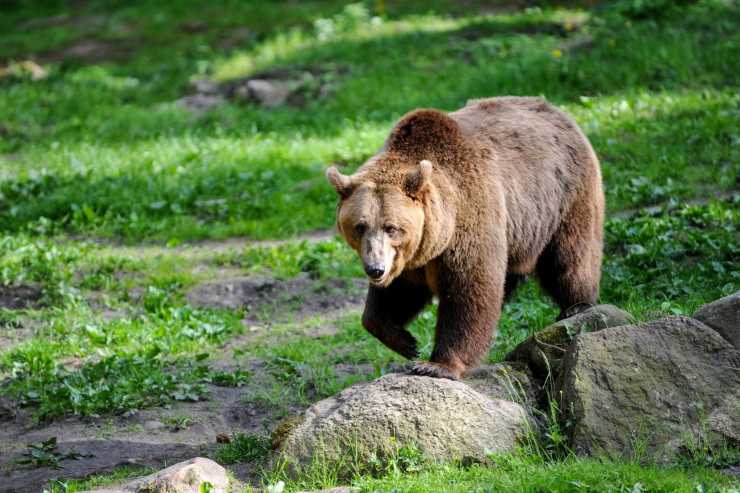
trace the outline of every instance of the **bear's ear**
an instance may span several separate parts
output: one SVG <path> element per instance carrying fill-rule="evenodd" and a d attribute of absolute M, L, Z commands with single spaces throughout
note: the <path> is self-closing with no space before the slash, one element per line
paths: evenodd
<path fill-rule="evenodd" d="M 341 197 L 344 198 L 348 197 L 351 193 L 353 188 L 352 178 L 339 172 L 335 166 L 331 166 L 326 171 L 326 175 L 327 179 Z"/>
<path fill-rule="evenodd" d="M 405 178 L 404 185 L 404 191 L 410 196 L 416 198 L 420 197 L 426 190 L 430 184 L 433 167 L 432 163 L 428 160 L 421 160 L 417 169 L 408 173 Z"/>

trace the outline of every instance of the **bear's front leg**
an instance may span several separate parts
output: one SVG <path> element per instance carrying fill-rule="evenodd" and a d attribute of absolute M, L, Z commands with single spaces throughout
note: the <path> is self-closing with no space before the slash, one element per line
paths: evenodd
<path fill-rule="evenodd" d="M 407 358 L 412 359 L 418 356 L 415 337 L 406 329 L 406 325 L 431 301 L 432 294 L 426 285 L 415 284 L 403 278 L 398 278 L 385 288 L 370 286 L 369 288 L 362 320 L 363 326 L 372 334 L 390 349 Z"/>
<path fill-rule="evenodd" d="M 430 362 L 418 362 L 411 371 L 412 374 L 441 378 L 460 379 L 470 367 L 475 366 L 490 348 L 491 338 L 500 316 L 503 299 L 506 264 L 494 255 L 485 256 L 485 249 L 481 257 L 461 259 L 447 258 L 440 271 L 439 285 L 441 289 L 435 337 L 435 345 Z"/>

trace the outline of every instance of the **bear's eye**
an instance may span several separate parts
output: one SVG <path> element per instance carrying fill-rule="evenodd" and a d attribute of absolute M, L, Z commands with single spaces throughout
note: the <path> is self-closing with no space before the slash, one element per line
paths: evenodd
<path fill-rule="evenodd" d="M 355 232 L 358 236 L 362 236 L 366 230 L 368 226 L 364 223 L 357 223 L 354 228 Z"/>
<path fill-rule="evenodd" d="M 389 236 L 394 237 L 400 234 L 400 230 L 396 227 L 392 225 L 388 225 L 384 227 L 384 230 Z"/>

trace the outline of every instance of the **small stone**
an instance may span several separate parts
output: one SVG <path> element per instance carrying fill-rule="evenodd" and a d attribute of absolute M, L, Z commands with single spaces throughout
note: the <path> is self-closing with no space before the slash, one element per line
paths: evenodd
<path fill-rule="evenodd" d="M 166 426 L 163 422 L 156 420 L 149 420 L 145 422 L 144 421 L 143 427 L 145 430 L 150 431 L 158 431 L 163 429 L 167 427 Z"/>
<path fill-rule="evenodd" d="M 273 108 L 284 105 L 292 92 L 295 84 L 293 81 L 258 79 L 252 79 L 247 81 L 246 85 L 250 98 L 265 108 Z"/>
<path fill-rule="evenodd" d="M 218 84 L 214 81 L 209 79 L 199 79 L 192 82 L 192 85 L 196 92 L 200 94 L 218 94 L 219 90 Z"/>
<path fill-rule="evenodd" d="M 93 490 L 85 493 L 202 493 L 207 487 L 200 487 L 206 483 L 210 484 L 210 489 L 206 489 L 211 493 L 225 493 L 229 492 L 230 482 L 226 470 L 215 462 L 209 459 L 197 457 L 174 465 L 151 475 L 130 481 L 118 487 Z"/>
<path fill-rule="evenodd" d="M 194 94 L 196 95 L 186 96 L 176 101 L 177 104 L 195 113 L 202 113 L 223 104 L 225 100 L 222 95 L 214 94 Z"/>
<path fill-rule="evenodd" d="M 0 422 L 6 421 L 10 421 L 14 419 L 16 415 L 15 411 L 8 405 L 4 404 L 5 403 L 0 402 Z"/>

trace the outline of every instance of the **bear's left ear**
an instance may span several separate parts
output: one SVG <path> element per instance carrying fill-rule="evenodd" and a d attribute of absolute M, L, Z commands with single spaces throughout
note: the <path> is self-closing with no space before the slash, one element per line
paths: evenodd
<path fill-rule="evenodd" d="M 418 198 L 425 192 L 431 181 L 431 177 L 433 168 L 431 161 L 427 160 L 421 160 L 417 169 L 408 173 L 405 178 L 404 186 L 404 190 L 410 197 Z"/>
<path fill-rule="evenodd" d="M 335 166 L 331 166 L 326 171 L 326 176 L 328 181 L 342 198 L 347 198 L 352 193 L 353 187 L 352 178 L 339 172 Z"/>

